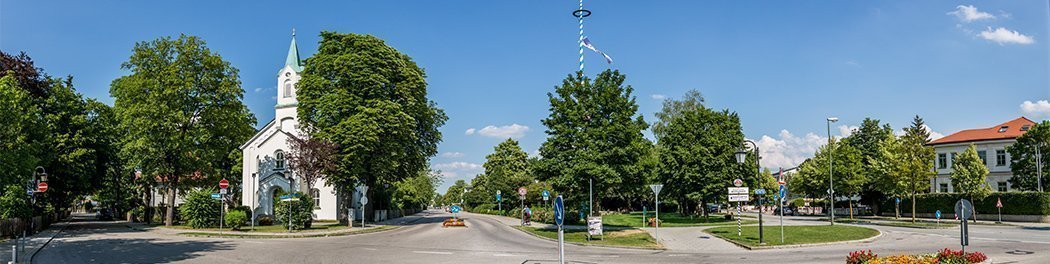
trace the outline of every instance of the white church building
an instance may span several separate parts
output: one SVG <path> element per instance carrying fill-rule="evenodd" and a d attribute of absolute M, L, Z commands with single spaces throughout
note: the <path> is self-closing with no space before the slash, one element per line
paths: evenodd
<path fill-rule="evenodd" d="M 286 156 L 290 149 L 289 140 L 293 137 L 303 138 L 303 134 L 298 128 L 297 113 L 296 85 L 303 69 L 293 33 L 285 64 L 277 73 L 277 103 L 275 107 L 275 117 L 239 148 L 243 151 L 242 182 L 242 204 L 252 207 L 255 216 L 274 215 L 274 194 L 279 190 L 294 190 L 310 194 L 314 201 L 313 216 L 315 220 L 335 220 L 339 219 L 340 195 L 332 186 L 326 186 L 324 179 L 320 179 L 312 186 L 303 186 L 302 180 L 291 171 Z"/>

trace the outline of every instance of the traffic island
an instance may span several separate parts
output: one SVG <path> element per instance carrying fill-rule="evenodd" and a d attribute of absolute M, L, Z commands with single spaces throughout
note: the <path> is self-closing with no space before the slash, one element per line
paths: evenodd
<path fill-rule="evenodd" d="M 451 218 L 444 221 L 443 220 L 442 226 L 447 228 L 448 227 L 466 227 L 465 220 L 463 219 L 455 218 Z"/>
<path fill-rule="evenodd" d="M 716 227 L 702 230 L 746 249 L 762 249 L 816 246 L 868 241 L 873 240 L 882 234 L 878 230 L 869 228 L 847 225 L 821 225 L 817 226 L 784 226 L 784 239 L 781 243 L 781 230 L 779 226 L 768 226 L 764 228 L 764 245 L 759 242 L 758 226 L 745 226 L 740 229 L 742 235 L 738 235 L 738 228 L 733 226 Z"/>
<path fill-rule="evenodd" d="M 689 216 L 676 213 L 661 213 L 660 218 L 660 227 L 683 227 L 706 226 L 733 225 L 737 224 L 736 219 L 728 218 L 723 214 L 711 214 L 707 217 L 699 216 Z M 642 220 L 643 216 L 643 212 L 630 212 L 632 213 L 614 214 L 610 214 L 602 215 L 603 225 L 611 227 L 642 227 L 643 222 L 648 222 L 650 227 L 653 227 L 652 223 L 655 215 L 651 212 L 645 214 L 646 220 Z M 741 223 L 745 225 L 758 223 L 754 220 L 745 220 Z"/>
<path fill-rule="evenodd" d="M 596 238 L 588 240 L 586 229 L 568 228 L 564 230 L 564 238 L 566 243 L 588 246 L 597 246 L 616 247 L 638 249 L 664 249 L 663 246 L 656 243 L 655 239 L 643 230 L 635 229 L 613 230 L 605 230 L 603 239 Z M 516 226 L 514 227 L 534 236 L 553 241 L 557 241 L 558 232 L 556 227 L 546 228 Z"/>

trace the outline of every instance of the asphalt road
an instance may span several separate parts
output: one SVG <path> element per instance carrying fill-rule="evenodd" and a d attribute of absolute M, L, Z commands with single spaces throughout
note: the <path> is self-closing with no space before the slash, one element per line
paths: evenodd
<path fill-rule="evenodd" d="M 82 221 L 73 223 L 58 237 L 36 256 L 35 263 L 154 263 L 175 262 L 198 263 L 504 263 L 557 263 L 557 243 L 534 237 L 512 228 L 490 216 L 465 215 L 469 228 L 442 228 L 439 223 L 449 215 L 436 211 L 430 211 L 395 230 L 339 237 L 286 239 L 238 239 L 194 238 L 163 234 L 155 231 L 136 231 L 119 222 Z M 924 253 L 947 247 L 958 248 L 958 229 L 916 229 L 893 227 L 874 227 L 883 231 L 883 236 L 872 242 L 816 247 L 749 251 L 734 247 L 701 247 L 685 250 L 635 250 L 566 245 L 567 260 L 572 263 L 842 263 L 850 250 L 871 249 L 882 255 L 901 253 Z M 971 226 L 971 250 L 986 252 L 994 263 L 1045 263 L 1050 247 L 1050 229 L 982 226 Z M 678 237 L 686 239 L 697 239 L 695 243 L 726 243 L 698 231 L 682 229 Z M 660 233 L 675 231 L 665 227 Z"/>

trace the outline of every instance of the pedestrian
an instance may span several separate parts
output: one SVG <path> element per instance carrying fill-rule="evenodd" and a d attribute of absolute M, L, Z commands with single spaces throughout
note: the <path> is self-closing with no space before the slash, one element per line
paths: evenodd
<path fill-rule="evenodd" d="M 530 207 L 526 207 L 525 210 L 525 225 L 531 225 L 531 218 L 532 212 Z"/>

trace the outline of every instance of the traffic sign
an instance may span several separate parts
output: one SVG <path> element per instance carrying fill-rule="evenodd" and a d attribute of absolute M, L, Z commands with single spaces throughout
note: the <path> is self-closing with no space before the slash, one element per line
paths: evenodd
<path fill-rule="evenodd" d="M 501 191 L 500 190 L 496 190 L 496 194 L 499 195 L 501 195 Z"/>
<path fill-rule="evenodd" d="M 518 192 L 519 196 L 520 196 L 524 197 L 527 193 L 527 189 L 524 187 L 520 187 L 519 189 L 518 187 Z"/>
<path fill-rule="evenodd" d="M 743 182 L 741 179 L 735 179 L 733 182 L 734 186 L 738 187 L 742 186 Z"/>
<path fill-rule="evenodd" d="M 747 187 L 729 187 L 728 189 L 728 193 L 732 195 L 733 194 L 748 194 L 749 190 L 749 188 Z"/>
<path fill-rule="evenodd" d="M 997 198 L 997 200 L 996 207 L 998 208 L 1002 208 L 1003 206 L 1001 200 L 1001 198 Z"/>
<path fill-rule="evenodd" d="M 461 211 L 461 207 L 457 205 L 453 205 L 450 209 L 451 212 L 454 213 L 459 213 Z"/>
<path fill-rule="evenodd" d="M 956 203 L 954 208 L 956 214 L 960 220 L 965 220 L 973 215 L 973 205 L 969 201 L 965 199 L 961 199 Z"/>
<path fill-rule="evenodd" d="M 227 194 L 227 189 L 223 188 L 224 189 L 220 189 L 220 194 L 224 195 Z"/>
<path fill-rule="evenodd" d="M 756 189 L 755 192 L 756 195 L 765 195 L 767 190 L 759 188 L 761 189 Z"/>
<path fill-rule="evenodd" d="M 496 200 L 499 201 L 501 201 L 501 195 L 498 191 L 496 195 Z"/>
<path fill-rule="evenodd" d="M 366 205 L 368 202 L 368 198 L 366 196 L 362 196 L 360 200 L 360 202 L 362 205 Z"/>
<path fill-rule="evenodd" d="M 652 190 L 656 196 L 658 196 L 663 186 L 662 184 L 651 184 L 653 185 L 649 185 L 649 186 Z"/>
<path fill-rule="evenodd" d="M 45 182 L 39 182 L 37 186 L 37 191 L 40 192 L 46 192 L 48 189 L 48 184 Z"/>
<path fill-rule="evenodd" d="M 749 196 L 745 194 L 733 194 L 735 195 L 730 195 L 728 196 L 729 200 L 729 202 L 744 202 L 749 201 Z"/>
<path fill-rule="evenodd" d="M 549 200 L 550 192 L 547 190 L 543 190 L 541 194 L 544 201 L 545 201 Z"/>
<path fill-rule="evenodd" d="M 900 198 L 899 197 L 895 199 L 895 201 L 898 205 L 900 202 Z"/>
<path fill-rule="evenodd" d="M 780 180 L 779 179 L 778 184 L 782 186 L 785 185 L 786 185 L 786 182 L 784 180 Z"/>
<path fill-rule="evenodd" d="M 939 220 L 941 218 L 942 214 L 940 210 L 937 210 L 935 213 L 935 217 Z"/>
<path fill-rule="evenodd" d="M 216 200 L 221 198 L 221 195 L 218 193 L 213 193 L 212 195 L 211 193 L 211 198 Z"/>
<path fill-rule="evenodd" d="M 780 185 L 779 192 L 779 197 L 784 198 L 786 198 L 786 194 L 787 190 L 785 185 Z"/>
<path fill-rule="evenodd" d="M 227 189 L 229 186 L 229 181 L 224 178 L 225 179 L 220 180 L 219 185 L 220 188 L 223 189 Z"/>
<path fill-rule="evenodd" d="M 556 197 L 554 204 L 554 213 L 555 223 L 560 227 L 563 225 L 564 221 L 564 206 L 563 199 L 561 195 L 560 195 Z"/>

